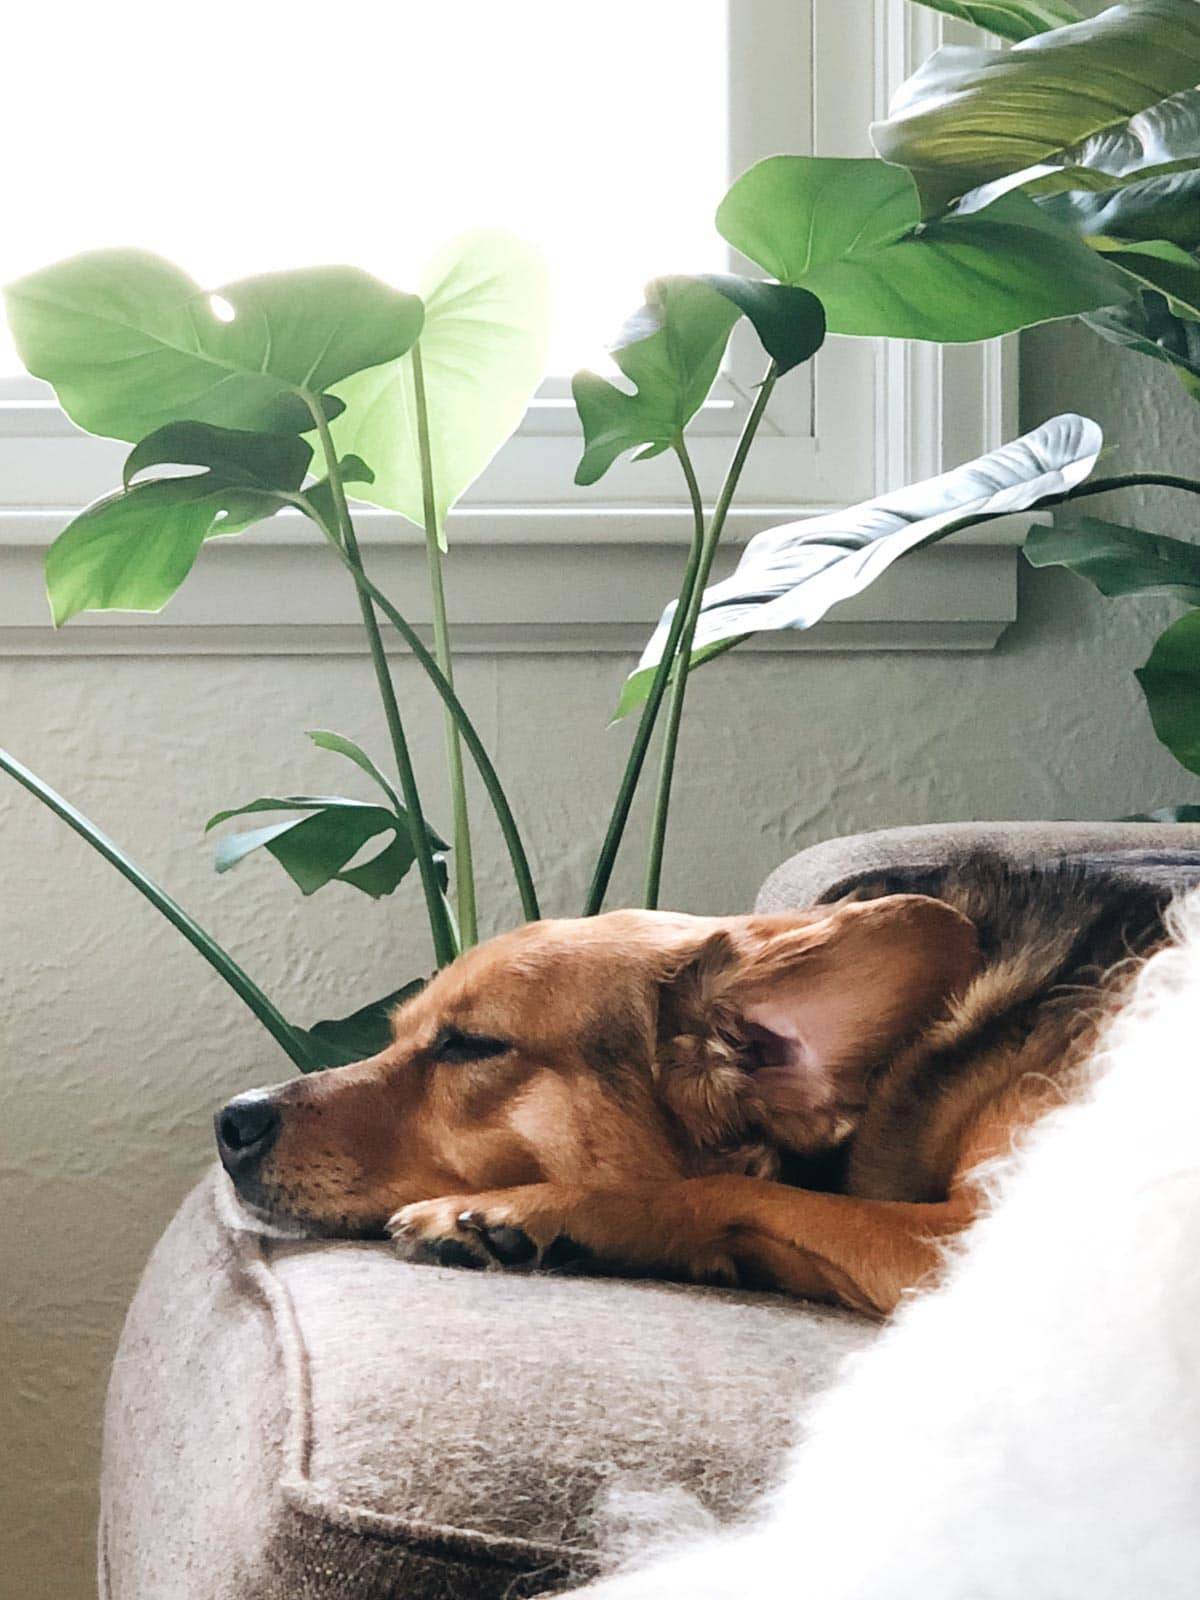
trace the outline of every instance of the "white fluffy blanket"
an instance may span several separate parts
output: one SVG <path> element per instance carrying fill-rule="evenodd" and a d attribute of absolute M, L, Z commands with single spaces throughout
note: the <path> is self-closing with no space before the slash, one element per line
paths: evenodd
<path fill-rule="evenodd" d="M 943 1288 L 911 1301 L 876 1345 L 848 1365 L 840 1385 L 816 1405 L 784 1482 L 756 1526 L 691 1544 L 586 1590 L 593 1600 L 1036 1600 L 1193 1600 L 1200 1595 L 1200 895 L 1198 890 L 1175 911 L 1177 942 L 1144 967 L 1129 1005 L 1109 1032 L 1088 1098 L 1048 1117 L 996 1176 L 995 1207 L 972 1231 Z"/>

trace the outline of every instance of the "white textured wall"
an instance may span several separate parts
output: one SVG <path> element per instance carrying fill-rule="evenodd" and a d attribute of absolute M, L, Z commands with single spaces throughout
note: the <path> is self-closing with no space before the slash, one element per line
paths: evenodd
<path fill-rule="evenodd" d="M 98 1428 L 106 1368 L 140 1264 L 177 1201 L 210 1156 L 210 1113 L 231 1092 L 287 1075 L 287 1063 L 200 961 L 127 887 L 24 793 L 0 781 L 0 1476 L 0 1594 L 22 1600 L 81 1600 L 90 1593 Z M 685 909 L 716 911 L 747 907 L 761 878 L 789 852 L 830 835 L 892 824 L 970 818 L 1105 817 L 1197 795 L 1197 786 L 1155 745 L 1131 675 L 1170 608 L 1158 603 L 1104 604 L 1063 574 L 1024 574 L 1021 618 L 992 656 L 729 657 L 698 675 L 683 750 L 666 898 Z M 192 660 L 0 661 L 0 739 L 128 845 L 300 1020 L 345 1010 L 422 970 L 425 949 L 413 891 L 376 905 L 337 885 L 304 904 L 267 859 L 216 880 L 198 828 L 218 806 L 267 791 L 341 786 L 337 761 L 309 749 L 301 730 L 325 725 L 385 748 L 365 660 Z M 604 726 L 626 664 L 616 658 L 469 659 L 461 679 L 531 839 L 548 910 L 577 907 L 627 737 Z M 1051 330 L 1025 341 L 1025 423 L 1069 406 L 1092 411 L 1121 446 L 1113 471 L 1157 461 L 1200 468 L 1200 410 L 1187 407 L 1168 376 L 1072 330 Z M 501 847 L 486 830 L 480 848 L 487 926 L 500 927 L 514 914 Z M 419 753 L 440 758 L 440 721 L 406 664 L 400 686 L 420 696 Z M 640 834 L 633 835 L 622 884 L 632 890 L 641 869 Z M 1185 532 L 1189 507 L 1174 503 L 1163 526 Z"/>

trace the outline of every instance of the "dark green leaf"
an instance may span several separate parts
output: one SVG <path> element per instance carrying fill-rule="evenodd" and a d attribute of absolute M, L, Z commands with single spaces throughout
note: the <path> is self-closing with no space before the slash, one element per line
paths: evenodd
<path fill-rule="evenodd" d="M 803 288 L 727 274 L 702 276 L 701 280 L 721 293 L 746 316 L 753 326 L 765 351 L 776 362 L 780 377 L 812 357 L 823 344 L 826 329 L 824 309 L 817 297 Z"/>
<path fill-rule="evenodd" d="M 1069 414 L 1055 418 L 1018 440 L 950 472 L 842 511 L 765 530 L 748 542 L 733 576 L 705 590 L 691 657 L 693 667 L 724 652 L 752 632 L 809 628 L 822 619 L 832 606 L 865 590 L 898 559 L 946 536 L 968 520 L 979 521 L 1024 510 L 1058 496 L 1091 474 L 1103 442 L 1099 426 L 1087 419 Z M 644 700 L 663 653 L 674 605 L 665 612 L 635 671 L 626 682 L 617 711 L 619 717 Z"/>
<path fill-rule="evenodd" d="M 874 160 L 777 156 L 758 163 L 735 182 L 717 212 L 717 228 L 730 243 L 781 282 L 807 287 L 822 301 L 831 333 L 902 337 L 948 342 L 973 341 L 1124 301 L 1130 293 L 1129 281 L 1022 195 L 1005 196 L 977 215 L 945 218 L 920 227 L 917 195 L 909 173 Z"/>
<path fill-rule="evenodd" d="M 1200 261 L 1166 240 L 1155 240 L 1137 244 L 1127 244 L 1122 241 L 1094 238 L 1092 244 L 1133 280 L 1139 288 L 1161 293 L 1173 313 L 1191 320 L 1200 320 Z"/>
<path fill-rule="evenodd" d="M 613 360 L 636 389 L 632 394 L 587 371 L 576 374 L 571 387 L 584 432 L 585 450 L 574 477 L 578 485 L 595 483 L 624 451 L 641 448 L 638 459 L 663 452 L 682 436 L 683 430 L 707 397 L 718 372 L 738 310 L 728 297 L 695 278 L 664 276 L 646 285 L 646 303 L 626 324 L 612 349 Z"/>
<path fill-rule="evenodd" d="M 354 267 L 321 267 L 244 279 L 208 293 L 169 261 L 135 250 L 101 250 L 80 255 L 22 278 L 5 291 L 9 319 L 18 352 L 30 372 L 52 384 L 66 413 L 90 432 L 135 442 L 171 421 L 201 421 L 231 428 L 304 432 L 313 425 L 309 409 L 330 386 L 367 367 L 394 360 L 409 349 L 422 328 L 423 308 L 415 297 L 402 294 Z"/>
<path fill-rule="evenodd" d="M 1200 82 L 1200 9 L 1195 0 L 1135 0 L 1110 7 L 1095 18 L 1033 37 L 1005 51 L 948 46 L 935 53 L 896 94 L 888 120 L 872 126 L 874 145 L 884 159 L 912 170 L 920 192 L 923 216 L 935 215 L 974 188 L 1061 156 L 1084 140 L 1125 126 L 1134 114 Z"/>
<path fill-rule="evenodd" d="M 344 1018 L 320 1021 L 309 1029 L 295 1029 L 307 1047 L 315 1067 L 320 1069 L 345 1065 L 368 1058 L 384 1050 L 392 1041 L 391 1017 L 397 1007 L 420 991 L 425 985 L 425 980 L 416 980 Z"/>
<path fill-rule="evenodd" d="M 1200 823 L 1200 805 L 1192 804 L 1184 804 L 1178 806 L 1157 808 L 1145 813 L 1131 815 L 1120 820 L 1132 822 L 1167 823 Z"/>
<path fill-rule="evenodd" d="M 1165 299 L 1157 293 L 1145 293 L 1123 306 L 1108 308 L 1084 318 L 1085 323 L 1103 338 L 1171 366 L 1183 387 L 1200 402 L 1200 322 L 1174 315 Z"/>
<path fill-rule="evenodd" d="M 208 473 L 141 484 L 96 501 L 70 523 L 51 545 L 45 559 L 46 586 L 56 627 L 86 610 L 160 611 L 185 579 L 206 539 L 233 534 L 276 513 L 287 501 L 266 491 L 226 483 Z"/>
<path fill-rule="evenodd" d="M 258 849 L 266 849 L 307 896 L 332 881 L 343 881 L 375 897 L 392 892 L 415 861 L 407 812 L 400 805 L 393 809 L 338 796 L 267 796 L 219 813 L 208 821 L 205 832 L 234 817 L 282 811 L 304 811 L 307 815 L 221 838 L 214 857 L 217 872 L 228 871 Z M 395 838 L 376 856 L 356 868 L 347 865 L 371 839 L 389 831 Z M 440 852 L 449 848 L 430 826 L 427 830 L 431 845 Z"/>
<path fill-rule="evenodd" d="M 1056 194 L 1039 202 L 1044 212 L 1083 236 L 1097 235 L 1126 242 L 1165 240 L 1187 252 L 1200 248 L 1200 171 L 1194 168 L 1170 175 L 1149 176 L 1109 192 L 1078 189 Z M 1200 154 L 1193 161 L 1200 166 Z"/>
<path fill-rule="evenodd" d="M 139 442 L 126 459 L 122 478 L 127 489 L 135 477 L 149 467 L 167 464 L 207 467 L 226 483 L 275 491 L 293 492 L 301 487 L 312 459 L 312 445 L 294 434 L 274 434 L 227 428 L 189 421 L 167 424 Z"/>
<path fill-rule="evenodd" d="M 1168 594 L 1191 605 L 1200 605 L 1200 547 L 1182 540 L 1092 518 L 1082 518 L 1074 522 L 1032 528 L 1025 545 L 1025 556 L 1033 567 L 1062 566 L 1093 583 L 1100 592 L 1108 597 L 1145 593 Z"/>
<path fill-rule="evenodd" d="M 357 803 L 345 802 L 314 811 L 304 817 L 225 837 L 218 844 L 215 859 L 217 872 L 226 872 L 255 850 L 264 847 L 280 864 L 306 896 L 332 881 L 371 838 L 396 828 L 396 818 L 389 809 Z M 268 809 L 260 804 L 237 809 L 246 812 Z"/>
<path fill-rule="evenodd" d="M 921 4 L 986 31 L 1016 42 L 1079 20 L 1082 14 L 1064 0 L 918 0 Z"/>
<path fill-rule="evenodd" d="M 1193 773 L 1200 773 L 1200 610 L 1192 610 L 1177 620 L 1159 637 L 1146 664 L 1136 674 L 1145 696 L 1157 737 L 1183 766 Z"/>

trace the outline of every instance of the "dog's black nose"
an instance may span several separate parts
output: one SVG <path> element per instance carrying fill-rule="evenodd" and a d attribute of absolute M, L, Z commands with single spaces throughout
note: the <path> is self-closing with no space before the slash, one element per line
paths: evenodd
<path fill-rule="evenodd" d="M 266 1092 L 252 1092 L 237 1097 L 216 1113 L 214 1121 L 219 1155 L 226 1170 L 235 1178 L 253 1169 L 275 1141 L 281 1125 L 281 1115 Z"/>

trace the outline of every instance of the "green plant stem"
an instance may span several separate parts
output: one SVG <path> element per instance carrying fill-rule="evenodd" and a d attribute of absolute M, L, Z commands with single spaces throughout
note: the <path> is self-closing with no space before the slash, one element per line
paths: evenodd
<path fill-rule="evenodd" d="M 657 908 L 668 815 L 670 775 L 673 768 L 678 740 L 682 704 L 677 695 L 672 695 L 660 759 L 659 783 L 654 812 L 644 892 L 644 903 L 647 908 Z M 697 578 L 701 570 L 705 545 L 705 522 L 702 500 L 689 453 L 681 439 L 677 452 L 686 478 L 693 515 L 693 552 L 689 562 L 689 578 L 677 602 L 678 626 L 674 643 L 664 654 L 668 662 L 668 673 L 664 681 L 665 688 L 690 611 Z"/>
<path fill-rule="evenodd" d="M 448 965 L 458 953 L 440 886 L 408 744 L 372 600 L 356 582 L 361 615 L 393 749 L 427 910 L 437 967 Z M 335 542 L 353 573 L 363 570 L 334 444 L 322 407 L 316 402 L 309 404 L 323 452 L 340 537 Z"/>
<path fill-rule="evenodd" d="M 251 1011 L 301 1071 L 309 1071 L 314 1065 L 305 1047 L 279 1011 L 227 952 L 105 835 L 92 822 L 9 753 L 0 748 L 0 767 L 77 833 L 149 901 L 193 946 Z"/>
<path fill-rule="evenodd" d="M 517 824 L 495 769 L 477 732 L 455 691 L 416 632 L 386 596 L 347 555 L 337 537 L 302 496 L 297 496 L 295 503 L 314 521 L 354 580 L 359 589 L 385 616 L 409 646 L 445 705 L 454 716 L 459 731 L 492 803 L 511 861 L 524 915 L 528 921 L 538 921 L 541 915 L 532 876 Z"/>
<path fill-rule="evenodd" d="M 648 909 L 657 907 L 661 878 L 662 864 L 679 733 L 689 677 L 694 638 L 708 580 L 730 506 L 752 444 L 778 378 L 776 362 L 771 362 L 740 435 L 704 538 L 700 560 L 674 662 L 674 674 L 656 796 L 644 901 Z"/>
<path fill-rule="evenodd" d="M 602 907 L 669 679 L 675 652 L 700 568 L 704 529 L 703 507 L 692 464 L 681 434 L 674 447 L 685 474 L 693 509 L 693 535 L 686 568 L 661 659 L 650 686 L 626 764 L 584 906 L 584 916 L 596 915 Z"/>
<path fill-rule="evenodd" d="M 438 534 L 427 401 L 419 339 L 411 350 L 428 571 L 431 595 L 435 658 L 445 678 L 453 687 L 454 679 L 442 569 L 442 552 Z M 447 708 L 444 713 L 447 768 L 452 799 L 455 884 L 461 949 L 473 946 L 478 940 L 476 891 L 473 855 L 461 744 L 455 720 Z"/>
<path fill-rule="evenodd" d="M 1105 493 L 1143 486 L 1164 487 L 1200 495 L 1200 480 L 1178 475 L 1152 472 L 1136 472 L 1104 479 L 1089 480 L 1066 492 L 1055 500 L 1043 504 L 1056 504 Z"/>

